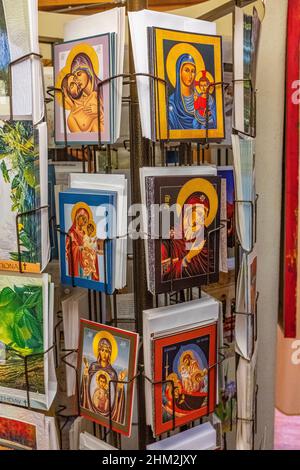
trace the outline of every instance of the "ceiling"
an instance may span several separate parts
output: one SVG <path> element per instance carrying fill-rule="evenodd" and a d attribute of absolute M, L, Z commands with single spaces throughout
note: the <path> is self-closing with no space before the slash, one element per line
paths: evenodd
<path fill-rule="evenodd" d="M 38 0 L 39 10 L 82 15 L 85 14 L 91 14 L 115 7 L 118 3 L 117 1 L 107 0 Z M 208 0 L 148 0 L 148 8 L 160 11 L 173 10 L 201 3 Z M 126 3 L 125 1 L 119 3 Z"/>

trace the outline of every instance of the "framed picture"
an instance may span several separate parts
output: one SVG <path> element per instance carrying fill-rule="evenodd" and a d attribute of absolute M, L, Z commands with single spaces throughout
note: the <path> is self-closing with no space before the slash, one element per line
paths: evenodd
<path fill-rule="evenodd" d="M 80 407 L 81 415 L 106 427 L 110 428 L 110 422 L 113 431 L 129 436 L 131 432 L 134 380 L 136 371 L 138 338 L 138 334 L 112 327 L 81 319 L 78 366 L 80 381 Z"/>
<path fill-rule="evenodd" d="M 102 143 L 109 143 L 111 139 L 111 87 L 109 83 L 99 84 L 111 75 L 110 44 L 111 38 L 109 34 L 104 34 L 98 36 L 57 44 L 54 49 L 55 88 L 62 91 L 56 91 L 55 108 L 55 140 L 57 144 L 65 144 L 65 128 L 68 144 L 80 143 L 85 144 L 93 144 L 98 143 L 98 131 L 100 123 L 100 134 Z"/>
<path fill-rule="evenodd" d="M 154 64 L 152 64 L 152 70 L 157 77 L 166 81 L 167 86 L 161 81 L 152 86 L 155 88 L 155 134 L 158 139 L 182 140 L 201 139 L 220 140 L 225 137 L 222 73 L 222 54 L 221 37 L 153 28 Z"/>
<path fill-rule="evenodd" d="M 211 367 L 217 363 L 217 328 L 215 323 L 210 325 L 160 338 L 154 339 L 153 344 L 154 384 L 154 405 L 155 435 L 159 435 L 164 432 L 172 430 L 175 418 L 175 427 L 182 426 L 205 415 L 214 411 L 216 403 L 216 382 L 217 366 Z"/>
<path fill-rule="evenodd" d="M 112 237 L 116 226 L 114 222 L 115 216 L 116 192 L 107 193 L 99 192 L 92 193 L 82 190 L 70 190 L 60 194 L 60 225 L 61 233 L 60 238 L 61 242 L 60 246 L 61 252 L 60 260 L 61 264 L 61 279 L 63 284 L 73 284 L 77 286 L 104 292 L 111 294 L 114 290 L 114 275 L 113 271 L 114 263 L 114 252 L 113 248 L 115 241 L 107 238 Z"/>

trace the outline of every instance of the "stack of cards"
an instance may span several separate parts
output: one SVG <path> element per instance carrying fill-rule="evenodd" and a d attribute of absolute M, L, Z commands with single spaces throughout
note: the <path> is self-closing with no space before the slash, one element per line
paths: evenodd
<path fill-rule="evenodd" d="M 127 235 L 127 183 L 124 175 L 112 175 L 86 174 L 72 174 L 70 183 L 72 188 L 60 194 L 60 230 L 61 276 L 63 284 L 72 284 L 81 287 L 86 287 L 111 294 L 116 289 L 121 289 L 126 283 Z"/>
<path fill-rule="evenodd" d="M 220 302 L 206 295 L 201 299 L 166 307 L 158 308 L 144 311 L 144 326 L 143 330 L 145 375 L 153 382 L 145 381 L 147 425 L 151 425 L 155 436 L 164 432 L 172 430 L 174 425 L 178 427 L 214 411 L 216 403 L 217 375 L 218 320 L 220 311 Z"/>
<path fill-rule="evenodd" d="M 11 69 L 12 77 L 12 82 L 11 86 L 12 96 L 9 96 L 10 87 L 9 80 L 9 64 L 31 53 L 39 54 L 38 29 L 38 4 L 37 0 L 0 0 L 0 12 L 1 22 L 0 26 L 1 46 L 0 85 L 1 90 L 0 109 L 0 117 L 2 118 L 10 116 L 10 99 L 12 103 L 12 112 L 14 119 L 32 119 L 34 123 L 40 122 L 44 115 L 44 95 L 42 75 L 42 69 L 39 57 L 32 57 L 13 65 Z"/>
<path fill-rule="evenodd" d="M 23 272 L 39 272 L 45 269 L 50 257 L 48 207 L 48 176 L 47 153 L 47 127 L 45 122 L 34 128 L 33 121 L 19 120 L 17 121 L 0 121 L 0 150 L 1 154 L 0 177 L 2 212 L 0 224 L 0 269 L 4 271 L 19 271 L 21 265 Z M 42 207 L 43 209 L 34 211 Z"/>
<path fill-rule="evenodd" d="M 208 422 L 203 424 L 199 425 L 185 431 L 180 432 L 172 436 L 162 440 L 156 442 L 147 446 L 147 450 L 193 450 L 215 450 L 216 446 L 216 431 L 212 425 Z"/>
<path fill-rule="evenodd" d="M 256 395 L 257 373 L 257 345 L 255 345 L 254 352 L 251 361 L 246 360 L 242 356 L 239 360 L 237 371 L 237 425 L 236 448 L 238 450 L 253 450 L 254 442 L 255 419 L 258 418 L 255 416 L 256 410 Z"/>
<path fill-rule="evenodd" d="M 143 225 L 146 240 L 147 278 L 149 291 L 154 294 L 173 291 L 218 281 L 219 275 L 219 251 L 220 209 L 221 201 L 220 188 L 221 178 L 216 176 L 216 168 L 204 165 L 201 167 L 141 168 L 140 173 L 142 201 L 145 205 Z"/>
<path fill-rule="evenodd" d="M 45 416 L 44 414 L 34 412 L 30 410 L 24 409 L 18 407 L 0 404 L 0 450 L 59 450 L 59 444 L 54 417 Z"/>
<path fill-rule="evenodd" d="M 122 78 L 110 80 L 110 78 L 123 73 L 124 46 L 125 34 L 125 8 L 117 8 L 106 12 L 73 21 L 69 22 L 65 27 L 65 42 L 55 46 L 55 87 L 61 89 L 61 92 L 56 92 L 55 111 L 55 141 L 59 144 L 67 143 L 78 144 L 83 143 L 87 144 L 106 143 L 113 143 L 119 138 L 122 100 Z"/>
<path fill-rule="evenodd" d="M 253 8 L 253 15 L 245 14 L 242 8 L 235 7 L 235 13 L 234 36 L 234 123 L 235 129 L 249 135 L 255 135 L 256 119 L 256 102 L 255 98 L 256 82 L 256 73 L 257 61 L 260 33 L 261 23 L 256 8 Z"/>
<path fill-rule="evenodd" d="M 76 288 L 72 292 L 68 297 L 62 300 L 62 310 L 64 334 L 64 346 L 66 350 L 76 350 L 78 346 L 79 336 L 80 318 L 88 318 L 89 311 L 88 296 L 88 291 L 84 289 Z M 66 388 L 67 396 L 73 396 L 76 392 L 76 374 L 72 366 L 66 365 Z M 77 354 L 74 352 L 68 356 L 67 362 L 75 367 L 76 367 L 77 361 Z"/>
<path fill-rule="evenodd" d="M 84 432 L 80 434 L 80 437 L 79 450 L 103 450 L 101 451 L 110 450 L 118 450 L 117 448 L 112 446 L 104 441 L 97 438 L 91 434 L 90 435 L 88 432 Z"/>
<path fill-rule="evenodd" d="M 0 297 L 1 301 L 0 312 L 1 319 L 0 342 L 0 401 L 21 406 L 45 410 L 49 409 L 56 394 L 57 386 L 54 363 L 53 336 L 53 319 L 54 287 L 48 274 L 38 275 L 26 275 L 0 274 Z M 25 357 L 27 357 L 28 384 L 26 383 L 25 370 Z M 28 401 L 27 390 L 29 394 L 30 404 Z"/>
<path fill-rule="evenodd" d="M 136 12 L 128 12 L 129 22 L 131 37 L 135 67 L 137 73 L 151 73 L 149 57 L 152 57 L 151 44 L 148 35 L 148 28 L 166 28 L 175 32 L 193 33 L 208 35 L 216 35 L 216 24 L 211 22 L 203 21 L 176 15 L 148 10 L 143 10 Z M 154 137 L 152 132 L 151 119 L 154 111 L 151 105 L 151 86 L 158 87 L 158 83 L 147 77 L 138 77 L 137 82 L 141 120 L 143 136 L 150 139 Z M 197 74 L 201 73 L 205 68 L 201 53 L 195 50 L 191 51 L 192 45 L 188 44 L 185 51 L 183 46 L 182 53 L 193 56 L 193 51 L 198 65 Z M 181 41 L 186 44 L 186 39 L 181 39 L 178 35 L 175 41 L 171 39 L 169 46 L 169 50 L 173 45 L 178 50 L 178 45 Z M 173 93 L 172 88 L 173 79 L 159 75 L 168 81 L 169 89 L 170 93 Z M 166 103 L 161 100 L 162 112 L 162 119 L 165 119 L 166 113 Z M 170 76 L 174 77 L 176 73 L 175 61 Z M 162 132 L 158 132 L 157 138 L 163 138 Z M 164 84 L 159 85 L 161 91 L 165 90 Z"/>
<path fill-rule="evenodd" d="M 208 139 L 212 141 L 219 141 L 225 137 L 225 130 L 223 101 L 221 37 L 153 27 L 148 29 L 149 53 L 149 65 L 150 73 L 161 80 L 151 80 L 150 95 L 150 100 L 152 112 L 151 133 L 152 140 L 173 140 L 178 141 L 196 139 Z"/>
<path fill-rule="evenodd" d="M 73 422 L 70 428 L 69 434 L 70 450 L 79 450 L 80 436 L 81 434 L 85 432 L 89 433 L 93 433 L 93 422 L 90 421 L 83 418 L 84 417 L 78 416 Z"/>
<path fill-rule="evenodd" d="M 256 199 L 255 178 L 255 167 L 254 140 L 247 137 L 243 138 L 236 134 L 232 136 L 232 143 L 234 163 L 236 202 L 236 229 L 240 244 L 244 250 L 249 252 L 253 248 L 255 230 L 255 203 Z"/>
<path fill-rule="evenodd" d="M 257 271 L 257 261 L 256 248 L 249 254 L 243 254 L 237 281 L 236 294 L 236 316 L 235 325 L 236 351 L 246 359 L 250 360 L 253 354 L 256 332 L 256 311 L 257 289 L 256 285 Z"/>

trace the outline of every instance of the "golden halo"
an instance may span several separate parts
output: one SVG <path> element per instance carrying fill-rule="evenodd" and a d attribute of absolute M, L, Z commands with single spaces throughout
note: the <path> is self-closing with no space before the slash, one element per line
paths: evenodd
<path fill-rule="evenodd" d="M 207 71 L 206 72 L 206 76 L 210 83 L 214 83 L 214 79 L 212 75 Z M 195 81 L 198 82 L 202 76 L 202 69 L 196 76 Z M 208 90 L 210 94 L 212 94 L 214 90 L 214 86 L 209 86 Z M 198 93 L 200 93 L 200 89 L 199 85 L 196 85 L 195 87 Z"/>
<path fill-rule="evenodd" d="M 103 330 L 98 332 L 95 336 L 93 340 L 93 350 L 95 358 L 98 358 L 98 345 L 100 340 L 102 339 L 106 339 L 110 342 L 112 349 L 110 364 L 114 363 L 117 357 L 118 353 L 118 347 L 117 342 L 113 335 L 107 331 Z"/>
<path fill-rule="evenodd" d="M 102 370 L 101 370 L 96 373 L 95 380 L 96 384 L 98 384 L 98 379 L 100 375 L 104 375 L 106 377 L 107 381 L 107 387 L 108 389 L 108 385 L 111 379 L 111 378 L 107 372 Z"/>
<path fill-rule="evenodd" d="M 93 222 L 93 216 L 92 212 L 90 208 L 86 203 L 82 202 L 79 202 L 75 204 L 72 209 L 71 216 L 72 223 L 74 222 L 76 213 L 79 209 L 83 209 L 87 211 L 89 216 L 89 221 Z"/>
<path fill-rule="evenodd" d="M 175 89 L 176 85 L 176 65 L 178 57 L 184 54 L 189 54 L 194 60 L 196 68 L 196 71 L 205 69 L 205 66 L 203 58 L 201 54 L 193 45 L 186 43 L 179 43 L 173 46 L 169 52 L 166 63 L 166 71 L 170 82 Z"/>
<path fill-rule="evenodd" d="M 61 84 L 63 79 L 67 74 L 71 72 L 71 66 L 72 62 L 76 55 L 80 53 L 85 53 L 90 59 L 95 73 L 99 78 L 99 62 L 97 54 L 94 48 L 89 44 L 85 43 L 81 43 L 76 45 L 71 49 L 69 53 L 64 67 L 58 72 L 56 79 L 55 88 L 61 89 Z M 56 91 L 56 99 L 62 107 L 62 93 Z M 65 107 L 68 111 L 71 107 L 71 106 L 67 99 L 65 101 Z"/>
<path fill-rule="evenodd" d="M 90 236 L 94 237 L 96 234 L 96 225 L 93 221 L 89 221 L 87 225 L 91 225 L 93 226 L 93 230 Z"/>
<path fill-rule="evenodd" d="M 209 212 L 205 220 L 205 227 L 209 227 L 215 218 L 217 213 L 218 207 L 218 196 L 216 191 L 213 185 L 208 181 L 202 178 L 194 178 L 185 183 L 181 189 L 178 194 L 177 201 L 177 214 L 179 217 L 185 203 L 190 196 L 195 193 L 200 192 L 206 195 L 209 201 Z"/>

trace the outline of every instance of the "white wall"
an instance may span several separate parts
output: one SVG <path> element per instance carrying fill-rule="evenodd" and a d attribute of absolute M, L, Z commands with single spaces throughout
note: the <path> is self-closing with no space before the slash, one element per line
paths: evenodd
<path fill-rule="evenodd" d="M 267 449 L 271 449 L 273 445 L 274 403 L 275 385 L 276 347 L 278 304 L 280 240 L 282 175 L 282 161 L 284 113 L 285 79 L 285 49 L 287 0 L 266 0 L 266 14 L 262 25 L 261 44 L 258 63 L 257 90 L 257 130 L 256 171 L 257 191 L 260 196 L 258 207 L 258 288 L 260 295 L 258 306 L 259 355 L 258 362 L 258 381 L 259 385 L 258 402 L 258 432 L 256 446 L 259 446 L 266 426 L 267 430 Z"/>

